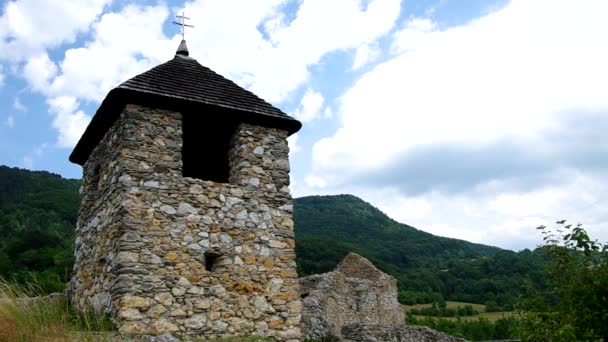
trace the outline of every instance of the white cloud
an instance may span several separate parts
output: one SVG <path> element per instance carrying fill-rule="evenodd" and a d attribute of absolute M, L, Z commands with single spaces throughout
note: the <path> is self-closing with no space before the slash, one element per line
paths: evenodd
<path fill-rule="evenodd" d="M 186 4 L 186 12 L 191 14 L 197 32 L 187 39 L 192 56 L 199 59 L 202 63 L 243 85 L 270 102 L 280 102 L 291 92 L 307 80 L 309 76 L 307 68 L 317 63 L 329 52 L 356 48 L 370 44 L 390 31 L 399 15 L 400 7 L 400 0 L 371 1 L 364 10 L 360 2 L 355 0 L 315 1 L 310 0 L 299 2 L 299 7 L 294 20 L 288 23 L 280 9 L 287 2 L 274 0 L 253 2 L 244 0 L 221 1 L 213 2 L 196 0 Z M 261 24 L 265 28 L 268 41 L 257 28 Z"/>
<path fill-rule="evenodd" d="M 310 188 L 315 188 L 322 189 L 326 187 L 327 185 L 326 181 L 323 178 L 312 175 L 310 175 L 305 177 L 305 184 Z"/>
<path fill-rule="evenodd" d="M 296 133 L 287 138 L 290 154 L 292 155 L 296 153 L 301 150 L 301 146 L 297 144 L 298 134 Z"/>
<path fill-rule="evenodd" d="M 90 117 L 86 115 L 82 111 L 77 109 L 79 105 L 75 98 L 66 96 L 49 99 L 48 103 L 51 112 L 54 116 L 52 126 L 57 129 L 59 134 L 57 142 L 57 147 L 64 148 L 71 148 L 75 146 L 90 121 Z"/>
<path fill-rule="evenodd" d="M 12 114 L 7 117 L 6 124 L 9 128 L 14 128 L 15 124 L 15 120 L 13 115 Z"/>
<path fill-rule="evenodd" d="M 169 15 L 168 9 L 162 5 L 150 7 L 127 6 L 117 13 L 112 12 L 104 14 L 99 21 L 93 24 L 93 31 L 91 40 L 83 47 L 68 49 L 65 53 L 65 58 L 59 63 L 60 71 L 45 91 L 52 96 L 69 96 L 99 102 L 104 98 L 108 91 L 121 82 L 142 72 L 171 57 L 177 46 L 177 40 L 172 42 L 165 37 L 162 31 L 162 23 Z"/>
<path fill-rule="evenodd" d="M 4 66 L 0 65 L 0 87 L 2 87 L 4 83 L 4 79 L 5 77 L 3 73 L 3 67 Z"/>
<path fill-rule="evenodd" d="M 391 47 L 392 52 L 397 53 L 401 53 L 406 52 L 415 48 L 420 47 L 430 41 L 428 38 L 428 34 L 436 30 L 438 25 L 429 18 L 415 18 L 408 21 L 403 29 L 395 33 L 393 39 L 393 43 Z"/>
<path fill-rule="evenodd" d="M 88 27 L 111 0 L 85 0 L 73 1 L 51 0 L 17 0 L 4 3 L 0 20 L 0 58 L 15 60 L 23 60 L 34 54 L 43 53 L 45 49 L 55 47 L 63 43 L 69 43 L 74 41 L 78 33 L 87 31 Z"/>
<path fill-rule="evenodd" d="M 300 107 L 294 114 L 295 117 L 304 123 L 312 121 L 320 117 L 324 102 L 324 99 L 321 93 L 309 88 L 302 97 Z"/>
<path fill-rule="evenodd" d="M 28 59 L 23 69 L 23 75 L 33 90 L 44 93 L 48 92 L 50 81 L 58 74 L 58 69 L 54 62 L 50 60 L 49 56 L 45 52 L 29 58 Z"/>
<path fill-rule="evenodd" d="M 333 111 L 330 107 L 326 107 L 324 110 L 323 114 L 323 118 L 328 119 L 332 118 L 333 116 Z"/>
<path fill-rule="evenodd" d="M 357 48 L 355 54 L 352 67 L 353 70 L 356 70 L 374 61 L 380 56 L 382 51 L 377 43 L 369 44 L 363 45 Z"/>
<path fill-rule="evenodd" d="M 162 23 L 169 15 L 168 9 L 162 5 L 149 7 L 127 6 L 117 13 L 112 12 L 104 14 L 93 26 L 92 38 L 84 46 L 66 50 L 64 59 L 56 65 L 45 52 L 29 58 L 23 68 L 23 74 L 32 89 L 46 95 L 50 111 L 53 115 L 52 125 L 58 132 L 57 147 L 70 148 L 76 144 L 90 120 L 89 116 L 79 109 L 79 100 L 101 102 L 109 90 L 121 82 L 156 65 L 161 61 L 169 58 L 177 45 L 177 41 L 172 42 L 166 38 L 162 32 Z"/>
<path fill-rule="evenodd" d="M 312 175 L 305 178 L 305 184 L 297 186 L 295 196 L 346 193 L 354 194 L 376 206 L 393 219 L 434 234 L 517 250 L 536 247 L 543 240 L 534 228 L 542 224 L 551 226 L 556 220 L 566 218 L 573 223 L 583 223 L 593 237 L 608 242 L 608 215 L 605 211 L 605 204 L 608 200 L 608 178 L 603 174 L 590 175 L 583 172 L 571 170 L 559 173 L 562 183 L 542 187 L 528 191 L 513 191 L 507 186 L 497 193 L 494 184 L 482 184 L 471 191 L 455 194 L 436 191 L 415 195 L 409 195 L 394 187 L 370 187 L 363 184 L 348 184 L 335 189 L 323 179 Z"/>
<path fill-rule="evenodd" d="M 295 18 L 290 23 L 282 12 L 287 0 L 268 0 L 252 2 L 244 0 L 214 1 L 194 0 L 183 5 L 197 28 L 187 38 L 191 55 L 202 63 L 234 80 L 271 102 L 279 102 L 308 79 L 308 67 L 319 62 L 322 57 L 331 51 L 352 49 L 371 44 L 392 28 L 399 14 L 400 6 L 399 0 L 371 1 L 364 10 L 358 0 L 342 0 L 329 2 L 305 1 L 300 3 Z M 181 37 L 177 34 L 170 38 L 163 33 L 163 24 L 170 15 L 167 5 L 145 6 L 127 5 L 118 12 L 102 13 L 103 8 L 111 0 L 88 0 L 75 5 L 56 1 L 45 2 L 41 10 L 45 14 L 32 13 L 36 3 L 32 0 L 21 0 L 8 3 L 5 12 L 0 19 L 0 46 L 5 52 L 0 57 L 27 61 L 22 71 L 32 89 L 46 95 L 50 104 L 57 98 L 72 98 L 76 101 L 89 101 L 100 102 L 110 89 L 119 83 L 172 57 Z M 55 62 L 50 60 L 46 49 L 74 40 L 79 32 L 90 32 L 90 37 L 83 45 L 66 50 L 63 60 Z M 73 133 L 78 129 L 59 129 L 59 117 L 77 119 L 76 127 L 88 120 L 75 107 L 69 116 L 55 116 L 54 127 L 60 130 L 59 145 L 68 146 L 74 143 Z M 44 31 L 40 36 L 32 37 L 37 31 Z M 42 26 L 51 27 L 46 32 Z"/>
<path fill-rule="evenodd" d="M 464 146 L 473 153 L 495 146 L 505 146 L 505 142 L 526 148 L 512 150 L 519 153 L 494 156 L 522 164 L 560 156 L 560 148 L 583 145 L 590 136 L 597 137 L 598 146 L 606 146 L 606 139 L 590 121 L 585 126 L 584 135 L 555 139 L 554 132 L 575 132 L 567 123 L 585 113 L 594 113 L 600 118 L 608 115 L 608 91 L 604 85 L 608 75 L 608 46 L 601 44 L 608 26 L 602 15 L 608 11 L 608 3 L 601 1 L 521 1 L 513 1 L 503 8 L 461 26 L 440 30 L 428 19 L 413 19 L 395 34 L 392 49 L 396 57 L 379 65 L 363 76 L 342 96 L 338 112 L 342 126 L 333 136 L 321 140 L 313 146 L 313 166 L 309 184 L 325 191 L 341 192 L 354 182 L 375 177 L 392 172 L 403 183 L 420 181 L 406 178 L 410 170 L 392 169 L 399 161 L 418 155 L 415 174 L 425 178 L 425 172 L 450 181 L 452 168 L 458 169 L 458 159 L 452 164 L 438 165 L 424 159 L 424 151 L 448 149 L 452 146 Z M 519 175 L 495 173 L 495 179 L 475 179 L 477 171 L 492 169 L 491 160 L 483 161 L 469 171 L 474 183 L 469 189 L 456 193 L 437 191 L 431 183 L 421 192 L 409 193 L 398 186 L 397 195 L 373 202 L 397 216 L 399 211 L 386 204 L 396 198 L 433 203 L 431 212 L 415 222 L 400 215 L 400 220 L 447 235 L 510 246 L 525 244 L 530 224 L 549 223 L 562 216 L 585 220 L 580 215 L 585 196 L 604 204 L 608 199 L 599 190 L 590 185 L 582 195 L 571 182 L 559 183 L 559 158 L 544 173 L 530 175 L 537 178 L 534 184 L 517 189 L 510 187 Z M 573 158 L 565 166 L 572 169 L 578 178 L 601 184 L 603 179 L 587 166 L 602 158 L 595 153 L 588 162 Z M 599 209 L 584 211 L 598 227 L 605 230 L 608 219 L 595 219 L 604 216 Z M 463 213 L 468 206 L 475 215 Z M 467 162 L 468 154 L 461 154 L 462 161 Z M 371 186 L 360 193 L 371 193 Z"/>
<path fill-rule="evenodd" d="M 343 126 L 334 136 L 320 141 L 314 146 L 313 166 L 316 172 L 328 177 L 342 178 L 341 171 L 352 169 L 365 170 L 382 166 L 394 160 L 397 156 L 419 146 L 446 143 L 486 145 L 505 139 L 533 143 L 543 139 L 539 134 L 554 128 L 564 111 L 574 109 L 593 110 L 608 109 L 608 97 L 603 82 L 608 76 L 608 46 L 598 43 L 608 29 L 608 23 L 597 14 L 607 3 L 595 1 L 596 6 L 568 6 L 551 2 L 552 11 L 549 15 L 538 1 L 533 3 L 516 1 L 504 9 L 461 27 L 425 33 L 426 37 L 406 52 L 379 66 L 362 77 L 343 97 L 339 111 Z M 571 25 L 563 25 L 563 16 L 571 18 Z M 538 25 L 538 18 L 543 18 L 543 25 Z"/>

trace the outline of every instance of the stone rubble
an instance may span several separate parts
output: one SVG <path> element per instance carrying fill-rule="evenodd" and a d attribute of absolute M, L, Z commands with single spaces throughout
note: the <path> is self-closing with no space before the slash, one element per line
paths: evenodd
<path fill-rule="evenodd" d="M 342 341 L 347 342 L 466 342 L 466 340 L 460 338 L 456 338 L 429 328 L 420 326 L 392 325 L 364 322 L 360 322 L 347 325 L 342 328 Z"/>

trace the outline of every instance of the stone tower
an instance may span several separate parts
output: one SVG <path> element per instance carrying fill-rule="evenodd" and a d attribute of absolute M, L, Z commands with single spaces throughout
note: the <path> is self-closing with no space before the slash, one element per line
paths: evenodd
<path fill-rule="evenodd" d="M 300 304 L 295 261 L 291 195 L 289 191 L 289 169 L 287 137 L 300 129 L 301 123 L 251 93 L 203 66 L 190 56 L 183 40 L 173 59 L 127 81 L 108 93 L 70 157 L 70 161 L 83 166 L 83 180 L 76 236 L 76 259 L 70 290 L 71 299 L 79 309 L 107 310 L 122 333 L 159 335 L 167 332 L 186 336 L 213 337 L 237 335 L 272 336 L 281 341 L 297 341 L 300 337 Z"/>

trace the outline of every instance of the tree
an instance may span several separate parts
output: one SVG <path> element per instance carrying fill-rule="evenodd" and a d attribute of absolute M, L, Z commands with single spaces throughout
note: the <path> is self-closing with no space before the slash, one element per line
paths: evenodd
<path fill-rule="evenodd" d="M 545 226 L 537 227 L 543 235 L 544 244 L 540 247 L 549 259 L 549 265 L 545 271 L 550 285 L 546 292 L 541 292 L 530 283 L 525 284 L 518 305 L 518 311 L 522 320 L 521 331 L 523 340 L 551 341 L 596 340 L 600 338 L 608 342 L 608 280 L 608 246 L 592 240 L 581 224 L 573 226 L 563 220 L 557 222 L 557 229 L 550 229 Z"/>

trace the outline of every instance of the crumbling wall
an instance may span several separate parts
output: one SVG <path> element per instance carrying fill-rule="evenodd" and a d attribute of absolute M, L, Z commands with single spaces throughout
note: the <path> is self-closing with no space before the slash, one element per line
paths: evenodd
<path fill-rule="evenodd" d="M 302 298 L 302 332 L 305 337 L 318 338 L 332 335 L 346 342 L 462 342 L 466 340 L 449 336 L 426 327 L 405 325 L 404 314 L 397 298 L 398 291 L 396 279 L 380 271 L 368 260 L 354 253 L 349 253 L 341 262 L 334 271 L 324 274 L 308 276 L 300 279 L 300 294 Z"/>
<path fill-rule="evenodd" d="M 335 271 L 323 274 L 300 278 L 300 292 L 303 307 L 302 318 L 302 331 L 305 336 L 315 338 L 331 335 L 339 337 L 342 333 L 342 328 L 350 324 L 362 322 L 378 323 L 392 325 L 404 325 L 404 315 L 397 298 L 397 282 L 395 278 L 378 270 L 373 264 L 366 259 L 354 253 L 349 253 L 337 267 Z"/>

